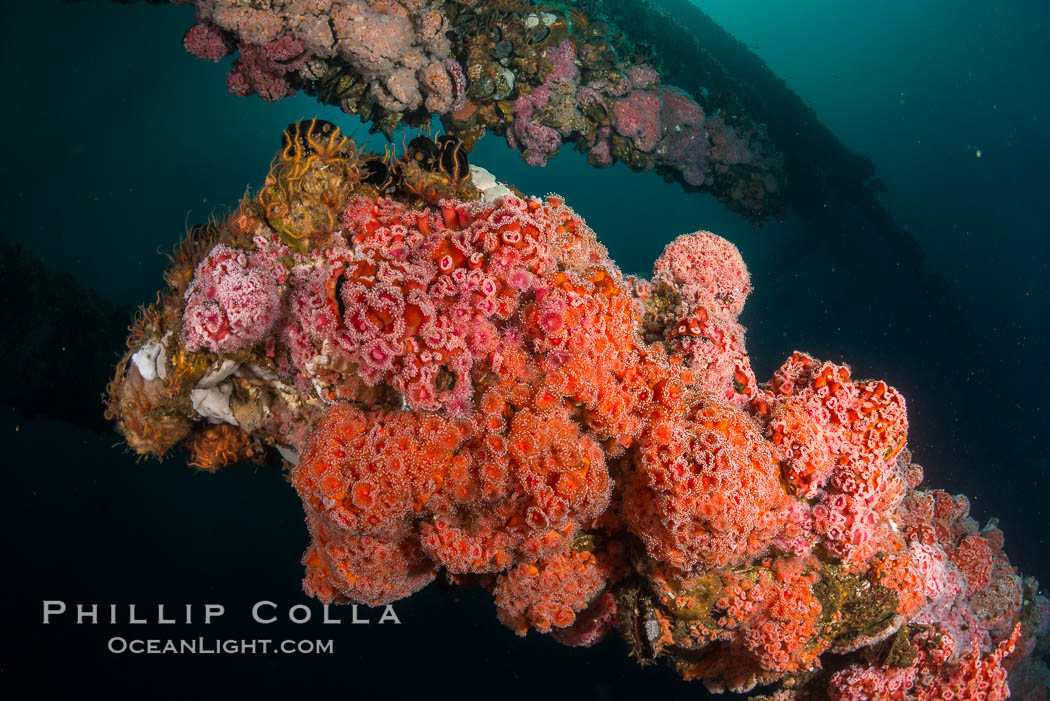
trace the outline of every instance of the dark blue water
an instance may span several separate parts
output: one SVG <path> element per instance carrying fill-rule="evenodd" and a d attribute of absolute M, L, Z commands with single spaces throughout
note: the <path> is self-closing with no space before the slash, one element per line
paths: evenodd
<path fill-rule="evenodd" d="M 1000 518 L 1011 559 L 1025 572 L 1050 582 L 1046 552 L 1047 419 L 1050 289 L 1046 165 L 1050 158 L 1050 54 L 1044 39 L 1050 18 L 1045 2 L 883 1 L 866 8 L 830 0 L 697 2 L 785 78 L 847 146 L 872 158 L 888 188 L 884 204 L 921 246 L 929 271 L 947 283 L 951 307 L 966 323 L 929 304 L 890 248 L 876 241 L 859 216 L 855 232 L 879 274 L 860 283 L 804 221 L 792 216 L 756 231 L 709 196 L 693 195 L 622 167 L 594 171 L 574 152 L 561 153 L 546 169 L 529 168 L 496 137 L 485 137 L 470 158 L 528 193 L 559 192 L 588 220 L 624 271 L 646 273 L 665 243 L 678 234 L 704 227 L 735 241 L 748 261 L 756 289 L 743 316 L 756 373 L 765 378 L 794 348 L 853 365 L 856 375 L 885 378 L 909 398 L 912 448 L 931 485 L 970 495 L 977 519 Z M 0 685 L 31 685 L 35 696 L 63 696 L 91 689 L 126 696 L 296 695 L 322 691 L 350 698 L 628 698 L 644 693 L 671 698 L 703 698 L 699 685 L 683 683 L 665 668 L 640 669 L 615 639 L 588 650 L 568 650 L 540 635 L 518 640 L 498 623 L 487 597 L 473 591 L 447 593 L 432 588 L 396 606 L 402 626 L 277 624 L 262 630 L 247 619 L 252 602 L 302 603 L 299 557 L 307 542 L 298 499 L 276 470 L 239 467 L 212 476 L 194 473 L 179 461 L 139 463 L 113 445 L 117 437 L 4 408 L 5 482 L 0 503 L 6 567 Z M 0 230 L 57 269 L 69 271 L 115 302 L 132 305 L 153 299 L 169 251 L 186 229 L 260 183 L 286 123 L 318 115 L 367 140 L 357 121 L 304 96 L 271 105 L 226 94 L 222 68 L 191 58 L 179 44 L 193 12 L 186 8 L 31 0 L 4 3 L 0 16 L 0 50 L 8 75 L 0 121 Z M 144 606 L 222 603 L 228 610 L 221 624 L 171 626 L 179 636 L 333 638 L 336 654 L 298 657 L 117 656 L 104 651 L 110 636 L 142 633 L 133 626 L 40 625 L 41 600 Z"/>

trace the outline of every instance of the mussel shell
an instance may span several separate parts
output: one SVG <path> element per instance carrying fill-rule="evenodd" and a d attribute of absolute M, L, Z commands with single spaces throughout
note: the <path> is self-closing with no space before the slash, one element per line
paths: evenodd
<path fill-rule="evenodd" d="M 501 59 L 506 58 L 512 55 L 514 47 L 513 43 L 508 40 L 503 40 L 505 41 L 498 42 L 493 49 L 492 56 L 497 59 Z"/>
<path fill-rule="evenodd" d="M 471 83 L 468 89 L 468 96 L 476 100 L 486 98 L 493 94 L 496 88 L 496 82 L 489 75 L 484 75 L 478 80 Z"/>
<path fill-rule="evenodd" d="M 533 46 L 543 43 L 550 37 L 551 31 L 549 27 L 542 27 L 532 34 L 528 39 L 528 43 Z"/>
<path fill-rule="evenodd" d="M 427 170 L 432 170 L 441 157 L 440 148 L 435 142 L 428 138 L 423 136 L 417 136 L 408 144 L 408 153 L 409 157 L 417 162 L 422 167 Z"/>
<path fill-rule="evenodd" d="M 603 101 L 597 100 L 588 104 L 584 109 L 584 115 L 591 121 L 600 124 L 604 124 L 608 123 L 609 119 L 608 111 Z"/>
<path fill-rule="evenodd" d="M 465 148 L 462 140 L 457 137 L 449 135 L 442 135 L 437 138 L 437 145 L 440 151 L 440 164 L 443 172 L 462 178 L 469 172 L 469 166 Z"/>
<path fill-rule="evenodd" d="M 314 139 L 321 139 L 326 138 L 340 128 L 328 120 L 313 119 L 311 120 L 302 120 L 288 125 L 282 134 L 282 149 L 287 149 L 293 142 L 297 142 L 301 150 L 307 154 L 312 153 L 314 149 L 310 146 L 308 137 L 312 132 Z"/>
<path fill-rule="evenodd" d="M 379 187 L 384 185 L 392 178 L 392 170 L 389 164 L 378 158 L 370 158 L 363 163 L 362 168 L 362 182 Z"/>
<path fill-rule="evenodd" d="M 435 379 L 435 390 L 439 393 L 451 392 L 455 388 L 457 381 L 457 374 L 445 365 L 441 365 Z"/>

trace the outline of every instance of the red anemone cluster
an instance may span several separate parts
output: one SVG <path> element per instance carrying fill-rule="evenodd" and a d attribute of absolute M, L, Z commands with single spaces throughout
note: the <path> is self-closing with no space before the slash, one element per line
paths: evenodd
<path fill-rule="evenodd" d="M 1005 699 L 1010 671 L 1032 699 L 1039 666 L 1032 654 L 1050 608 L 1004 555 L 1002 531 L 973 521 L 965 497 L 919 489 L 923 473 L 906 448 L 908 424 L 903 396 L 882 381 L 856 379 L 849 368 L 796 352 L 763 384 L 753 376 L 738 318 L 752 283 L 733 244 L 705 231 L 679 237 L 658 258 L 651 282 L 622 275 L 584 221 L 559 198 L 500 197 L 491 201 L 444 200 L 431 208 L 357 194 L 346 198 L 335 232 L 291 243 L 245 210 L 232 234 L 203 251 L 180 301 L 179 330 L 149 341 L 127 361 L 137 379 L 118 408 L 147 417 L 184 389 L 198 416 L 231 430 L 206 429 L 193 434 L 214 468 L 271 443 L 295 462 L 291 480 L 303 501 L 312 542 L 304 558 L 306 591 L 326 602 L 388 603 L 414 593 L 439 576 L 490 589 L 501 621 L 518 633 L 549 632 L 567 644 L 591 644 L 616 627 L 642 660 L 666 657 L 683 677 L 703 679 L 711 689 L 745 692 L 761 685 L 782 684 L 771 699 Z M 154 393 L 136 405 L 139 384 Z M 843 656 L 825 671 L 825 653 Z M 166 376 L 157 359 L 171 358 Z"/>

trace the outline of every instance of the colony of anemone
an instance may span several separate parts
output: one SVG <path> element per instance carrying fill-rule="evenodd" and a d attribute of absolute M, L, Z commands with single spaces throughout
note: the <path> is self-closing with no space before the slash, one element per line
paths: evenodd
<path fill-rule="evenodd" d="M 179 444 L 201 470 L 281 455 L 303 504 L 312 543 L 303 557 L 305 592 L 325 602 L 383 604 L 411 595 L 437 578 L 490 591 L 500 620 L 520 635 L 539 630 L 568 645 L 589 645 L 616 629 L 641 663 L 664 659 L 686 679 L 701 679 L 711 689 L 753 693 L 768 699 L 1003 699 L 1011 692 L 1039 699 L 1036 646 L 1050 619 L 1050 605 L 1006 558 L 1002 531 L 969 518 L 967 498 L 923 486 L 923 474 L 907 447 L 908 421 L 903 395 L 883 382 L 855 377 L 847 367 L 795 352 L 766 383 L 758 381 L 748 360 L 738 316 L 752 287 L 748 272 L 734 245 L 707 231 L 684 235 L 668 244 L 648 280 L 622 274 L 585 221 L 558 196 L 526 197 L 466 161 L 456 139 L 419 137 L 397 159 L 362 152 L 330 122 L 291 124 L 262 188 L 221 220 L 193 230 L 175 256 L 159 301 L 141 311 L 109 391 L 109 413 L 133 451 L 158 456 Z"/>
<path fill-rule="evenodd" d="M 199 58 L 216 61 L 233 52 L 239 53 L 226 79 L 230 92 L 276 101 L 302 90 L 363 119 L 390 138 L 400 125 L 421 126 L 440 115 L 446 132 L 462 140 L 467 151 L 486 132 L 502 134 L 530 165 L 544 165 L 564 143 L 571 143 L 599 168 L 621 161 L 636 171 L 655 171 L 691 190 L 711 191 L 728 206 L 756 221 L 779 214 L 785 192 L 784 161 L 762 126 L 749 117 L 732 91 L 701 88 L 692 95 L 664 82 L 657 57 L 648 47 L 628 40 L 597 4 L 420 0 L 278 0 L 247 3 L 240 0 L 193 0 L 196 22 L 184 37 L 185 48 Z"/>

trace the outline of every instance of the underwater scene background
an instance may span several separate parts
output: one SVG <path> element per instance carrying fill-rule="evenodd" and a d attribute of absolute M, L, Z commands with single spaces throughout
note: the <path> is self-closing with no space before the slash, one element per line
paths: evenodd
<path fill-rule="evenodd" d="M 1050 381 L 1044 365 L 1050 352 L 1046 172 L 1050 149 L 1050 50 L 1045 41 L 1050 11 L 1042 1 L 999 3 L 887 0 L 872 7 L 824 0 L 699 0 L 695 3 L 765 62 L 849 149 L 871 158 L 886 191 L 878 197 L 915 245 L 898 245 L 876 237 L 861 212 L 846 247 L 792 211 L 757 228 L 708 194 L 696 194 L 620 165 L 598 170 L 566 146 L 546 167 L 530 167 L 495 134 L 480 139 L 469 158 L 527 194 L 558 193 L 587 220 L 624 273 L 646 274 L 666 244 L 680 234 L 706 228 L 734 242 L 748 265 L 754 289 L 740 318 L 757 377 L 768 377 L 794 349 L 852 367 L 855 376 L 883 378 L 907 397 L 910 446 L 930 485 L 968 496 L 976 520 L 999 519 L 1011 560 L 1024 573 L 1048 582 L 1046 422 Z M 117 697 L 322 692 L 382 698 L 476 696 L 620 699 L 646 694 L 669 698 L 707 698 L 699 682 L 684 682 L 663 665 L 645 669 L 628 659 L 615 636 L 591 648 L 570 650 L 539 634 L 517 639 L 497 621 L 483 591 L 429 588 L 395 605 L 401 625 L 331 626 L 282 622 L 249 632 L 251 604 L 271 599 L 283 610 L 302 602 L 300 555 L 309 542 L 299 500 L 278 469 L 245 465 L 207 474 L 186 467 L 182 456 L 142 463 L 123 449 L 102 418 L 102 383 L 95 416 L 61 421 L 62 406 L 80 406 L 62 381 L 28 406 L 13 389 L 32 378 L 76 375 L 77 356 L 37 364 L 16 349 L 33 324 L 11 323 L 2 371 L 8 483 L 2 502 L 8 569 L 0 683 L 44 698 L 99 688 Z M 154 297 L 170 251 L 191 226 L 236 205 L 246 188 L 258 189 L 288 123 L 319 116 L 381 152 L 387 141 L 347 114 L 302 95 L 272 103 L 228 94 L 221 69 L 186 53 L 180 39 L 194 19 L 191 8 L 118 3 L 35 0 L 3 4 L 0 49 L 9 71 L 0 147 L 4 238 L 52 269 L 70 273 L 113 305 L 133 307 Z M 121 656 L 105 652 L 105 638 L 133 628 L 41 623 L 41 601 L 53 599 L 70 603 L 223 604 L 229 613 L 214 626 L 178 625 L 180 635 L 335 638 L 335 654 L 323 656 Z M 0 284 L 5 318 L 50 294 L 10 278 Z"/>

